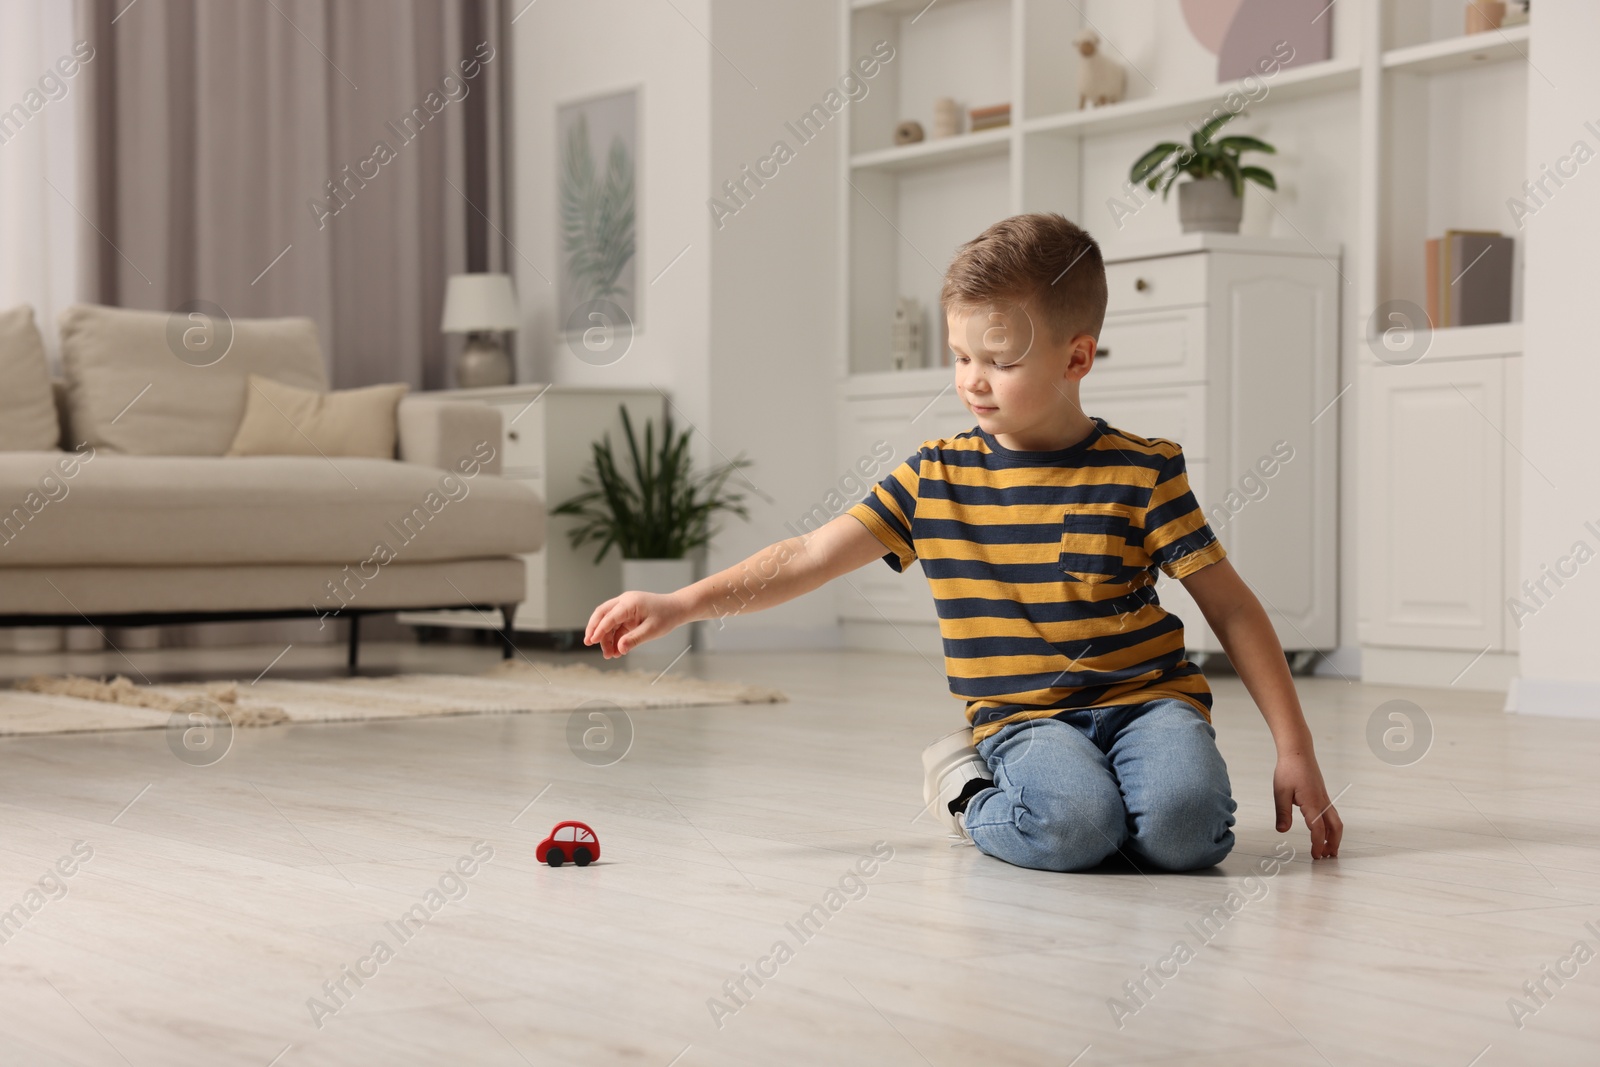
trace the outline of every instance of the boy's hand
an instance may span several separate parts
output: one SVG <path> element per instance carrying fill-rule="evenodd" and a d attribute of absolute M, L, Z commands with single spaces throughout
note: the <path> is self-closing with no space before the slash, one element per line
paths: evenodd
<path fill-rule="evenodd" d="M 688 619 L 688 608 L 673 595 L 634 591 L 628 591 L 601 604 L 594 611 L 586 629 L 584 645 L 601 643 L 604 659 L 623 655 L 645 641 L 665 635 Z"/>
<path fill-rule="evenodd" d="M 1292 829 L 1292 806 L 1299 806 L 1310 832 L 1313 858 L 1336 857 L 1342 833 L 1342 823 L 1330 800 L 1319 768 L 1313 756 L 1306 755 L 1279 756 L 1274 775 L 1273 786 L 1276 808 L 1276 830 L 1281 833 Z"/>

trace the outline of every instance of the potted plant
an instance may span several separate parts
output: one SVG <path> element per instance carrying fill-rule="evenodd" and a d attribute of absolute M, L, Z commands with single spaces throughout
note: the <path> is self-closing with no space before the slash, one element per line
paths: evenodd
<path fill-rule="evenodd" d="M 593 444 L 593 467 L 579 478 L 590 489 L 553 507 L 551 514 L 573 516 L 583 520 L 567 532 L 574 549 L 598 541 L 597 565 L 615 545 L 622 559 L 622 588 L 669 594 L 693 582 L 693 561 L 686 556 L 718 533 L 710 524 L 714 513 L 726 510 L 748 519 L 742 493 L 725 489 L 726 479 L 738 468 L 750 465 L 749 459 L 737 458 L 718 470 L 696 475 L 688 451 L 689 429 L 675 437 L 670 411 L 666 414 L 659 447 L 655 441 L 653 419 L 646 422 L 642 450 L 636 438 L 626 406 L 620 412 L 627 437 L 631 471 L 620 471 L 608 435 Z M 682 627 L 652 643 L 659 653 L 675 655 L 688 646 L 689 627 Z"/>
<path fill-rule="evenodd" d="M 1238 232 L 1242 216 L 1244 183 L 1248 180 L 1276 190 L 1275 176 L 1260 166 L 1241 165 L 1240 156 L 1245 150 L 1276 154 L 1276 148 L 1254 137 L 1238 135 L 1212 140 L 1217 131 L 1237 114 L 1232 111 L 1213 117 L 1193 132 L 1189 145 L 1162 141 L 1140 157 L 1130 169 L 1130 182 L 1143 182 L 1152 192 L 1161 183 L 1163 200 L 1182 173 L 1193 179 L 1179 186 L 1179 214 L 1183 232 Z"/>

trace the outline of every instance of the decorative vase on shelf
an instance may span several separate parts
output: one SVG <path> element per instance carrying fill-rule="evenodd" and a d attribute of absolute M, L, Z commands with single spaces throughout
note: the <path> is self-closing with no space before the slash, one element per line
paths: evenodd
<path fill-rule="evenodd" d="M 1501 0 L 1471 0 L 1464 8 L 1465 24 L 1465 34 L 1473 34 L 1486 32 L 1500 28 L 1506 15 L 1507 5 Z"/>
<path fill-rule="evenodd" d="M 1187 233 L 1199 232 L 1238 233 L 1242 221 L 1243 201 L 1234 191 L 1231 183 L 1226 178 L 1218 177 L 1181 182 L 1178 186 L 1179 215 L 1182 232 Z"/>

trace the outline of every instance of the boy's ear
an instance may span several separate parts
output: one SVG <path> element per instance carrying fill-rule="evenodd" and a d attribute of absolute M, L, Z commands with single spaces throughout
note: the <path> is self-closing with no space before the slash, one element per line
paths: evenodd
<path fill-rule="evenodd" d="M 1068 343 L 1069 351 L 1068 375 L 1080 379 L 1091 370 L 1096 357 L 1098 341 L 1093 335 L 1083 333 L 1075 335 Z"/>

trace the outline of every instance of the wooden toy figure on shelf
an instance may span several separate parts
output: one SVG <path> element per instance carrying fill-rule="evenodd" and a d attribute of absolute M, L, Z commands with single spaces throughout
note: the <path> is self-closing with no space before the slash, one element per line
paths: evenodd
<path fill-rule="evenodd" d="M 1097 107 L 1120 101 L 1123 97 L 1125 82 L 1125 71 L 1120 64 L 1099 52 L 1100 37 L 1093 28 L 1085 28 L 1072 39 L 1082 58 L 1078 71 L 1078 108 L 1081 110 L 1090 105 Z"/>

